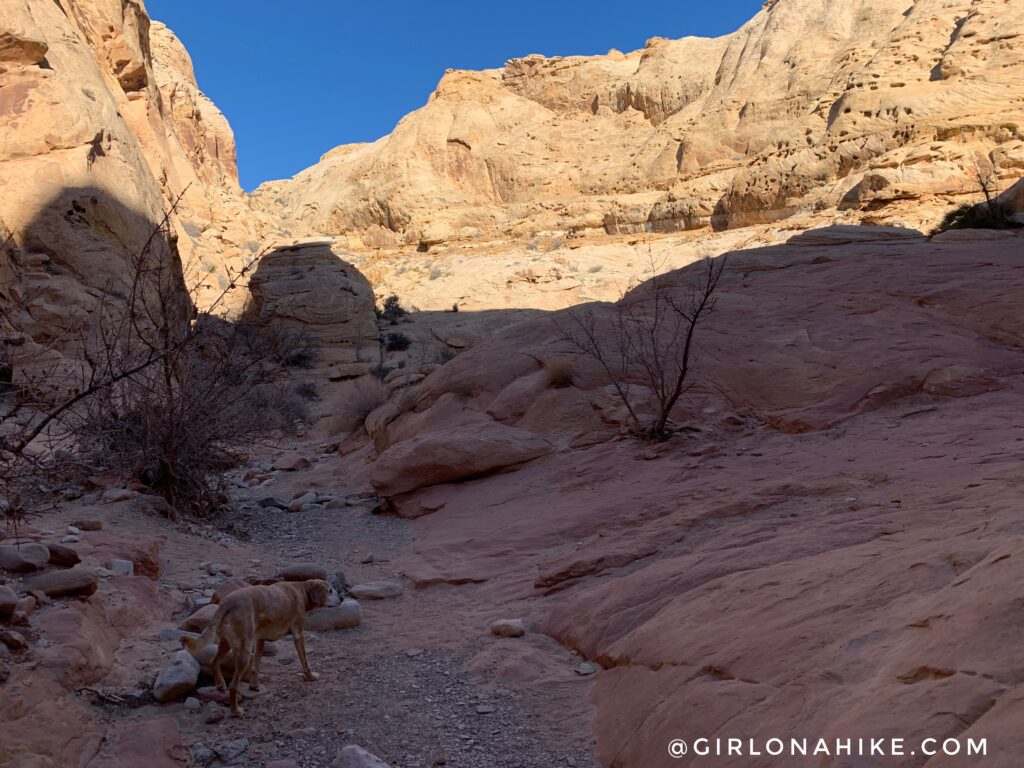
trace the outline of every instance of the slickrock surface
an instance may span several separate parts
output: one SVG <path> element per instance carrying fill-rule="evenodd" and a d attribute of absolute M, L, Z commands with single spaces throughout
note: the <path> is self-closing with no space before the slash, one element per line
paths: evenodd
<path fill-rule="evenodd" d="M 416 555 L 401 564 L 415 585 L 473 584 L 479 598 L 548 608 L 541 628 L 598 667 L 594 692 L 599 761 L 608 766 L 659 765 L 670 738 L 804 736 L 989 737 L 991 764 L 1012 767 L 1024 743 L 1006 718 L 1020 714 L 1023 621 L 1017 606 L 1024 559 L 1018 505 L 1024 328 L 1014 304 L 1023 282 L 1024 236 L 939 242 L 858 238 L 843 230 L 800 237 L 791 245 L 732 254 L 718 309 L 701 337 L 697 386 L 681 400 L 673 419 L 693 429 L 655 446 L 617 438 L 623 410 L 597 373 L 581 360 L 572 387 L 546 389 L 523 412 L 506 419 L 564 447 L 510 474 L 424 489 L 397 499 L 415 514 Z M 536 359 L 566 354 L 551 317 L 518 324 L 455 359 L 418 385 L 415 409 L 387 428 L 421 444 L 439 428 L 430 412 L 451 409 L 451 391 L 472 382 L 478 394 L 461 401 L 467 413 L 478 414 L 537 371 Z M 722 765 L 745 766 L 749 758 L 722 758 Z M 681 287 L 697 267 L 672 276 Z"/>
<path fill-rule="evenodd" d="M 1024 161 L 1022 118 L 1024 6 L 1003 0 L 921 0 L 904 5 L 885 0 L 780 0 L 770 3 L 736 33 L 717 39 L 652 39 L 644 50 L 593 57 L 524 57 L 488 72 L 448 71 L 425 106 L 405 117 L 391 135 L 371 144 L 341 146 L 289 181 L 266 184 L 256 200 L 275 215 L 317 233 L 343 235 L 353 249 L 542 235 L 562 236 L 673 231 L 710 226 L 721 229 L 780 219 L 799 211 L 849 209 L 868 220 L 932 225 L 951 202 L 977 193 L 976 161 L 1004 187 L 1019 177 Z"/>

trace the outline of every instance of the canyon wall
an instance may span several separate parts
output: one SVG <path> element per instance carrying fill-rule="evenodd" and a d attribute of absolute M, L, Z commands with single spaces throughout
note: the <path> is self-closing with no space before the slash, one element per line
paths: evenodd
<path fill-rule="evenodd" d="M 447 72 L 425 106 L 402 119 L 391 135 L 373 143 L 338 147 L 291 180 L 264 184 L 254 197 L 260 206 L 297 229 L 344 236 L 352 249 L 537 235 L 570 236 L 729 228 L 774 221 L 802 212 L 852 212 L 858 220 L 919 226 L 934 224 L 951 203 L 976 198 L 978 169 L 1001 188 L 1020 176 L 1023 167 L 1024 7 L 1001 0 L 852 0 L 774 0 L 736 33 L 718 39 L 652 39 L 642 51 L 591 57 L 527 57 L 509 61 L 502 70 Z"/>

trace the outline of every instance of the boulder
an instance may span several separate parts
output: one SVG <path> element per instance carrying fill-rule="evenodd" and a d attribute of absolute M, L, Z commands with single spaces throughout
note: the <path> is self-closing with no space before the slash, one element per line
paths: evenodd
<path fill-rule="evenodd" d="M 331 764 L 331 768 L 390 768 L 390 766 L 374 755 L 355 745 L 347 745 L 341 749 L 335 759 Z"/>
<path fill-rule="evenodd" d="M 312 464 L 307 458 L 298 453 L 288 453 L 276 459 L 273 465 L 274 469 L 282 471 L 296 471 L 309 468 Z"/>
<path fill-rule="evenodd" d="M 199 662 L 186 650 L 181 650 L 175 654 L 174 660 L 161 672 L 154 683 L 153 696 L 159 703 L 166 703 L 178 700 L 184 697 L 194 689 L 198 681 L 200 670 Z"/>
<path fill-rule="evenodd" d="M 81 562 L 81 558 L 75 549 L 61 544 L 48 544 L 47 547 L 50 556 L 49 559 L 50 564 L 62 567 L 73 567 Z"/>
<path fill-rule="evenodd" d="M 345 629 L 358 626 L 361 622 L 361 606 L 355 599 L 347 598 L 338 606 L 320 608 L 306 615 L 304 626 L 308 631 L 325 631 Z"/>
<path fill-rule="evenodd" d="M 15 611 L 18 605 L 18 600 L 17 595 L 13 590 L 6 586 L 0 586 L 0 618 L 7 618 Z"/>
<path fill-rule="evenodd" d="M 494 422 L 485 422 L 424 433 L 394 445 L 380 454 L 371 471 L 370 479 L 375 488 L 384 496 L 391 497 L 429 486 L 477 477 L 502 469 L 515 466 L 548 454 L 553 450 L 551 444 L 528 431 Z"/>
<path fill-rule="evenodd" d="M 226 597 L 233 592 L 246 587 L 250 586 L 249 582 L 240 577 L 230 577 L 220 584 L 214 593 L 211 600 L 212 604 L 219 604 Z"/>
<path fill-rule="evenodd" d="M 97 578 L 95 574 L 82 568 L 72 568 L 67 570 L 52 571 L 27 578 L 25 584 L 27 589 L 40 592 L 51 598 L 76 597 L 89 597 L 97 591 Z"/>
<path fill-rule="evenodd" d="M 23 635 L 18 632 L 11 630 L 0 630 L 0 644 L 7 647 L 12 651 L 16 652 L 24 650 L 29 646 Z"/>
<path fill-rule="evenodd" d="M 328 571 L 323 567 L 319 565 L 311 563 L 298 563 L 292 565 L 286 566 L 280 569 L 277 574 L 278 578 L 287 581 L 303 581 L 311 579 L 315 579 L 328 580 Z"/>
<path fill-rule="evenodd" d="M 218 610 L 218 605 L 211 603 L 200 608 L 180 623 L 178 628 L 183 631 L 192 632 L 200 632 L 204 631 Z"/>
<path fill-rule="evenodd" d="M 50 553 L 47 547 L 39 543 L 22 541 L 18 543 L 0 545 L 0 568 L 12 572 L 29 572 L 43 568 L 49 562 Z"/>
<path fill-rule="evenodd" d="M 492 623 L 490 630 L 492 634 L 499 637 L 516 638 L 525 635 L 527 631 L 526 623 L 520 619 L 502 619 Z"/>
<path fill-rule="evenodd" d="M 373 582 L 352 586 L 349 591 L 352 596 L 358 600 L 380 600 L 398 597 L 403 593 L 403 589 L 401 585 L 393 582 L 382 581 L 378 582 Z"/>
<path fill-rule="evenodd" d="M 88 537 L 87 543 L 94 545 L 92 554 L 108 567 L 113 559 L 129 560 L 133 563 L 135 575 L 144 576 L 154 581 L 158 580 L 162 574 L 160 555 L 160 541 L 156 539 L 135 539 L 103 533 Z"/>

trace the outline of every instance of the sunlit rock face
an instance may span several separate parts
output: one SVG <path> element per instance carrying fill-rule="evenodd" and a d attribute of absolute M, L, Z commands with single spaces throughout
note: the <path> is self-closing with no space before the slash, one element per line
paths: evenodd
<path fill-rule="evenodd" d="M 225 118 L 197 88 L 188 54 L 167 27 L 149 20 L 140 2 L 13 0 L 0 7 L 0 209 L 3 233 L 5 342 L 15 343 L 21 357 L 48 357 L 51 364 L 78 339 L 81 325 L 104 302 L 126 295 L 130 260 L 146 248 L 156 263 L 181 276 L 181 299 L 190 288 L 199 307 L 209 306 L 228 284 L 228 278 L 260 251 L 264 232 L 237 183 L 234 139 Z M 244 305 L 244 291 L 219 307 L 225 313 Z M 166 218 L 166 234 L 150 237 Z"/>
<path fill-rule="evenodd" d="M 312 232 L 347 235 L 350 248 L 445 242 L 528 234 L 571 236 L 736 227 L 779 220 L 802 211 L 851 211 L 876 223 L 931 224 L 954 201 L 976 194 L 978 166 L 1004 187 L 1020 176 L 1024 161 L 1019 94 L 1024 86 L 1024 54 L 1018 42 L 1024 30 L 1024 6 L 999 0 L 928 0 L 901 4 L 886 0 L 780 0 L 770 3 L 739 31 L 719 39 L 652 39 L 642 51 L 591 57 L 525 57 L 484 72 L 449 71 L 423 108 L 405 117 L 390 135 L 374 143 L 338 147 L 290 181 L 267 183 L 255 197 L 262 207 Z"/>

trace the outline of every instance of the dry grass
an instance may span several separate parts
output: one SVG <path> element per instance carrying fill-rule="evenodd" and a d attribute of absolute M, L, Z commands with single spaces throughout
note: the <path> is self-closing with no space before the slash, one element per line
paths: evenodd
<path fill-rule="evenodd" d="M 326 427 L 329 435 L 338 435 L 354 431 L 362 427 L 367 416 L 374 410 L 387 402 L 389 398 L 388 388 L 379 378 L 367 375 L 345 383 L 339 392 L 327 418 Z"/>

